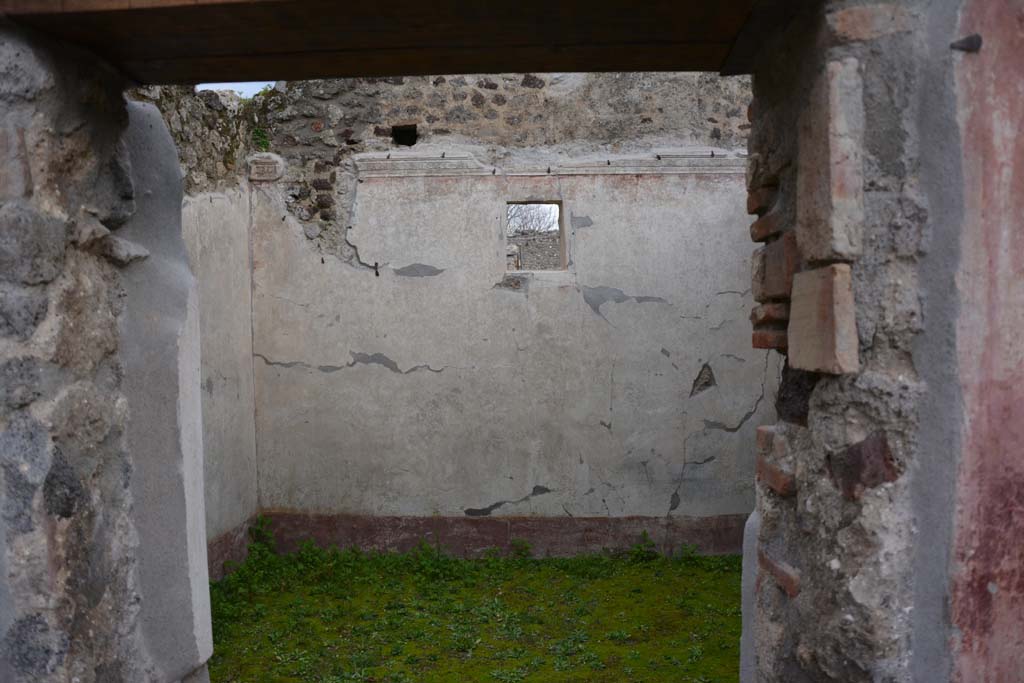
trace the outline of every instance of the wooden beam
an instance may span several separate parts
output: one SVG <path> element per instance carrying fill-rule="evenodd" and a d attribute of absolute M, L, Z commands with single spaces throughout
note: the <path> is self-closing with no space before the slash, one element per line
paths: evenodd
<path fill-rule="evenodd" d="M 432 0 L 392 0 L 386 4 L 313 0 L 0 0 L 0 9 L 10 20 L 95 51 L 142 83 L 291 79 L 337 76 L 541 71 L 719 70 L 756 0 L 648 0 L 642 4 L 627 0 Z"/>

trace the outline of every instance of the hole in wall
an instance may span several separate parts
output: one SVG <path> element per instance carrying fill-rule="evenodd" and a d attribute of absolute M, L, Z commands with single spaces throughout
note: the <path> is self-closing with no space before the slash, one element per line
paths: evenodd
<path fill-rule="evenodd" d="M 564 234 L 561 224 L 561 205 L 557 202 L 509 202 L 506 208 L 506 258 L 507 270 L 512 271 L 563 270 L 566 266 L 566 254 Z"/>
<path fill-rule="evenodd" d="M 394 144 L 404 146 L 414 146 L 418 139 L 417 124 L 411 124 L 409 125 L 396 125 L 391 127 L 391 137 Z"/>

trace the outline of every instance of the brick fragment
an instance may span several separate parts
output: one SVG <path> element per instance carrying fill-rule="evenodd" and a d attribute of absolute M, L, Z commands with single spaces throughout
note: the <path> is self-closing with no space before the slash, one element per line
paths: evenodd
<path fill-rule="evenodd" d="M 785 303 L 768 303 L 761 304 L 752 309 L 750 320 L 755 327 L 787 322 L 789 318 L 789 305 Z"/>
<path fill-rule="evenodd" d="M 750 237 L 753 242 L 765 242 L 779 235 L 784 229 L 781 212 L 777 211 L 770 211 L 753 222 L 750 227 Z"/>
<path fill-rule="evenodd" d="M 784 353 L 788 348 L 788 337 L 786 329 L 772 328 L 759 328 L 752 331 L 752 348 L 759 349 L 773 349 Z"/>
<path fill-rule="evenodd" d="M 796 194 L 797 200 L 796 230 L 802 256 L 810 262 L 854 259 L 861 253 L 864 216 L 862 151 L 864 147 L 865 118 L 863 100 L 863 84 L 857 59 L 849 58 L 839 61 L 830 61 L 812 89 L 808 104 L 801 113 L 798 125 L 800 143 L 797 164 Z"/>
<path fill-rule="evenodd" d="M 847 8 L 827 13 L 826 19 L 832 37 L 835 41 L 843 43 L 869 41 L 885 36 L 912 30 L 913 22 L 910 13 L 903 7 L 898 4 L 881 3 Z"/>
<path fill-rule="evenodd" d="M 825 267 L 796 274 L 793 284 L 788 330 L 789 348 L 789 362 L 794 368 L 832 374 L 853 373 L 859 371 L 859 354 L 850 266 L 846 264 L 834 264 Z"/>
<path fill-rule="evenodd" d="M 767 244 L 754 252 L 752 267 L 752 288 L 755 301 L 762 302 L 789 298 L 794 276 L 799 260 L 795 235 L 791 232 L 786 232 L 778 239 Z"/>
<path fill-rule="evenodd" d="M 780 496 L 787 497 L 794 495 L 797 489 L 796 479 L 789 464 L 791 460 L 788 449 L 789 445 L 785 435 L 776 425 L 758 426 L 756 437 L 757 451 L 755 467 L 756 479 Z"/>
<path fill-rule="evenodd" d="M 840 452 L 828 455 L 827 464 L 831 480 L 846 500 L 858 501 L 867 489 L 874 488 L 886 482 L 893 482 L 900 476 L 900 471 L 889 446 L 884 432 L 879 431 L 872 434 L 862 441 L 852 445 Z"/>
<path fill-rule="evenodd" d="M 760 570 L 771 576 L 779 587 L 791 598 L 799 596 L 801 579 L 799 571 L 786 562 L 775 560 L 768 555 L 763 549 L 758 548 L 758 565 Z"/>
<path fill-rule="evenodd" d="M 766 186 L 748 192 L 746 208 L 748 214 L 755 214 L 759 216 L 763 215 L 771 209 L 775 202 L 777 194 L 777 188 L 772 186 Z"/>
<path fill-rule="evenodd" d="M 768 456 L 758 453 L 755 470 L 757 480 L 761 482 L 771 490 L 781 497 L 790 497 L 796 494 L 797 485 L 795 476 L 770 460 Z"/>
<path fill-rule="evenodd" d="M 766 454 L 771 451 L 773 442 L 777 432 L 776 425 L 762 425 L 757 427 L 756 434 L 756 445 L 758 454 Z"/>

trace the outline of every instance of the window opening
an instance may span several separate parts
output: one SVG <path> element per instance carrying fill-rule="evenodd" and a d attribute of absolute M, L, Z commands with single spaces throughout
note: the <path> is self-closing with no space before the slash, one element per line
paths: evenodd
<path fill-rule="evenodd" d="M 506 225 L 506 255 L 507 271 L 529 270 L 561 270 L 565 268 L 566 254 L 559 202 L 512 202 L 507 204 Z"/>
<path fill-rule="evenodd" d="M 409 146 L 415 145 L 418 139 L 417 128 L 416 124 L 408 125 L 396 125 L 391 127 L 391 136 L 393 141 L 396 145 Z"/>

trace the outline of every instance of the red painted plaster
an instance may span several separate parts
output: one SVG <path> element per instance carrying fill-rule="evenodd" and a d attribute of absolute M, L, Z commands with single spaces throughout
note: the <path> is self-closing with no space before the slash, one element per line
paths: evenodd
<path fill-rule="evenodd" d="M 964 430 L 957 488 L 951 616 L 956 632 L 954 647 L 954 678 L 963 683 L 1024 681 L 1024 134 L 1024 4 L 1019 0 L 967 0 L 962 12 L 959 37 L 978 32 L 984 44 L 978 53 L 956 53 L 956 79 L 965 191 L 965 214 L 961 240 L 962 259 L 957 278 L 961 307 L 957 333 L 959 370 L 964 406 Z"/>
<path fill-rule="evenodd" d="M 710 517 L 430 517 L 317 514 L 278 510 L 260 513 L 268 519 L 279 552 L 294 552 L 308 539 L 323 547 L 357 547 L 364 550 L 407 552 L 422 541 L 439 546 L 455 556 L 478 557 L 490 549 L 510 550 L 513 538 L 528 541 L 536 557 L 561 557 L 612 550 L 625 550 L 635 545 L 646 531 L 660 552 L 679 552 L 684 545 L 692 545 L 703 554 L 735 554 L 740 552 L 746 515 L 725 515 Z M 213 540 L 208 547 L 211 578 L 223 576 L 224 562 L 244 560 L 249 522 Z"/>

